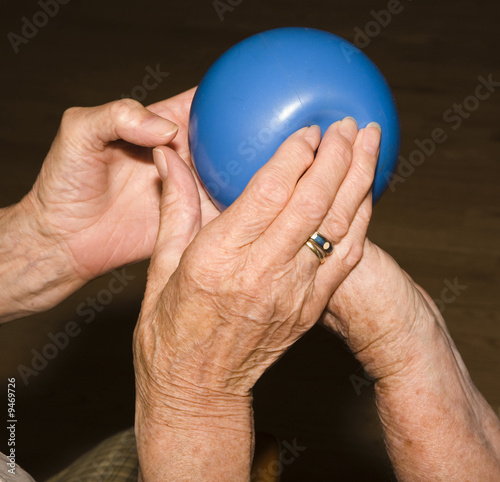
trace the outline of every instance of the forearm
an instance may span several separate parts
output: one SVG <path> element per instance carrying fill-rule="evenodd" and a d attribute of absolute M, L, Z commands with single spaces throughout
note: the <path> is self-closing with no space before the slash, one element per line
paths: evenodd
<path fill-rule="evenodd" d="M 162 481 L 220 481 L 241 482 L 250 480 L 250 471 L 253 454 L 253 415 L 250 406 L 232 405 L 234 404 L 207 407 L 205 401 L 186 401 L 171 398 L 171 403 L 164 406 L 160 413 L 156 413 L 138 399 L 136 406 L 136 434 L 140 466 L 140 478 L 141 482 Z"/>
<path fill-rule="evenodd" d="M 415 480 L 477 481 L 498 480 L 500 476 L 500 424 L 495 414 L 473 384 L 460 356 L 444 326 L 444 320 L 436 320 L 436 314 L 428 311 L 404 341 L 407 357 L 404 366 L 395 373 L 379 379 L 375 385 L 377 406 L 384 431 L 387 448 L 399 480 Z"/>
<path fill-rule="evenodd" d="M 43 227 L 39 226 L 35 214 L 29 208 L 27 199 L 23 202 L 0 210 L 0 323 L 49 309 L 65 298 L 72 292 L 81 286 L 82 282 L 74 277 L 67 259 L 54 238 L 44 235 Z"/>
<path fill-rule="evenodd" d="M 500 480 L 500 424 L 495 414 L 473 384 L 462 360 L 451 339 L 442 316 L 429 295 L 404 272 L 391 257 L 367 240 L 363 258 L 332 298 L 323 321 L 329 328 L 343 337 L 368 374 L 375 379 L 376 400 L 389 454 L 399 480 L 418 480 L 471 481 Z"/>

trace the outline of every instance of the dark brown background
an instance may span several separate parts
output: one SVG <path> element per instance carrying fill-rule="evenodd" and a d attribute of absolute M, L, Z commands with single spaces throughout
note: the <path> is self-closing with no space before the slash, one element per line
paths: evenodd
<path fill-rule="evenodd" d="M 375 208 L 370 237 L 385 249 L 435 298 L 439 298 L 447 280 L 468 286 L 452 303 L 445 305 L 445 318 L 476 384 L 497 412 L 500 408 L 499 250 L 500 239 L 499 166 L 500 134 L 498 123 L 500 92 L 495 92 L 455 130 L 443 118 L 444 112 L 474 92 L 480 74 L 500 81 L 497 1 L 402 0 L 403 9 L 364 50 L 381 68 L 393 90 L 401 114 L 403 138 L 402 153 L 406 158 L 415 147 L 414 140 L 429 137 L 433 129 L 441 126 L 450 138 L 393 192 L 388 192 Z M 2 174 L 0 181 L 0 206 L 12 204 L 30 189 L 59 124 L 63 109 L 75 105 L 98 105 L 120 97 L 142 82 L 146 67 L 159 65 L 171 75 L 145 98 L 144 104 L 161 100 L 197 84 L 210 64 L 232 44 L 257 32 L 281 26 L 309 26 L 333 32 L 353 41 L 356 26 L 362 29 L 372 19 L 370 11 L 386 9 L 388 1 L 284 1 L 244 0 L 220 21 L 211 1 L 120 1 L 73 0 L 60 7 L 60 12 L 15 54 L 6 36 L 10 32 L 20 33 L 23 15 L 31 19 L 40 7 L 32 0 L 2 5 L 2 47 L 0 127 Z M 18 376 L 18 365 L 29 365 L 33 349 L 40 350 L 50 341 L 47 334 L 59 331 L 70 320 L 75 320 L 83 330 L 39 375 L 17 389 L 18 462 L 41 481 L 105 437 L 133 423 L 134 388 L 131 355 L 131 336 L 144 288 L 146 262 L 126 270 L 136 278 L 88 325 L 77 313 L 77 306 L 107 286 L 110 277 L 97 279 L 51 312 L 2 326 L 0 342 L 0 385 L 5 388 L 7 376 Z M 307 448 L 283 472 L 284 481 L 329 480 L 374 481 L 392 480 L 369 387 L 363 386 L 358 397 L 350 381 L 351 374 L 363 375 L 356 362 L 337 340 L 319 328 L 311 330 L 259 383 L 255 392 L 256 428 L 274 433 L 278 438 Z M 0 449 L 6 451 L 6 431 L 1 429 Z"/>

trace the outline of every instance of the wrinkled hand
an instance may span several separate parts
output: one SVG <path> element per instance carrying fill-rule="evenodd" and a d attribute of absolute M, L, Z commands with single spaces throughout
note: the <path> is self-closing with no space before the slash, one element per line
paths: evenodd
<path fill-rule="evenodd" d="M 380 137 L 379 129 L 372 127 L 358 131 L 354 120 L 348 119 L 332 125 L 320 145 L 320 133 L 318 127 L 306 128 L 292 135 L 256 175 L 239 199 L 216 219 L 200 231 L 201 215 L 197 188 L 191 172 L 172 149 L 161 149 L 169 162 L 161 205 L 161 226 L 149 273 L 147 290 L 135 336 L 138 397 L 163 413 L 163 404 L 178 390 L 195 391 L 205 395 L 246 397 L 261 374 L 293 343 L 316 322 L 333 292 L 360 259 L 371 210 L 371 190 Z M 304 243 L 316 229 L 336 243 L 334 252 L 322 266 Z M 157 165 L 165 163 L 157 149 Z"/>
<path fill-rule="evenodd" d="M 321 133 L 317 126 L 302 129 L 288 138 L 269 162 L 258 171 L 240 197 L 225 211 L 202 229 L 201 204 L 195 179 L 185 163 L 169 148 L 155 148 L 155 161 L 164 181 L 161 204 L 160 228 L 148 275 L 148 283 L 139 321 L 134 336 L 134 360 L 136 375 L 136 431 L 142 480 L 247 480 L 251 448 L 251 389 L 262 373 L 317 321 L 333 292 L 360 259 L 371 210 L 371 186 L 377 159 L 380 129 L 372 127 L 358 131 L 355 121 L 346 119 L 331 126 L 320 143 Z M 336 244 L 334 252 L 323 265 L 304 243 L 316 229 Z"/>
<path fill-rule="evenodd" d="M 413 357 L 412 336 L 425 328 L 422 324 L 428 322 L 438 311 L 431 299 L 396 262 L 391 256 L 370 241 L 366 239 L 362 257 L 357 265 L 336 290 L 329 302 L 321 321 L 328 328 L 343 339 L 371 376 L 378 379 L 396 376 L 406 367 L 410 365 L 409 361 Z"/>
<path fill-rule="evenodd" d="M 136 101 L 125 99 L 94 108 L 71 108 L 65 112 L 60 128 L 32 190 L 22 202 L 26 212 L 36 220 L 37 228 L 44 238 L 57 240 L 68 259 L 68 265 L 75 276 L 85 282 L 114 268 L 144 259 L 151 255 L 158 230 L 158 214 L 161 186 L 157 171 L 152 161 L 151 147 L 168 144 L 189 163 L 187 132 L 189 111 L 195 88 L 184 93 L 155 105 L 147 109 Z"/>
<path fill-rule="evenodd" d="M 495 413 L 476 388 L 454 343 L 439 310 L 429 295 L 400 268 L 394 259 L 367 239 L 361 259 L 335 292 L 329 302 L 321 322 L 343 338 L 369 375 L 373 377 L 376 405 L 384 432 L 384 438 L 398 481 L 430 480 L 462 481 L 467 480 L 498 480 L 500 473 L 500 424 Z"/>

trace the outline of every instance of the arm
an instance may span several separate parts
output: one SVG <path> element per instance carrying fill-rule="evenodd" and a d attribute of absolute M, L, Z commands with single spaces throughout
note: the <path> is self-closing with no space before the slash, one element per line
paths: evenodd
<path fill-rule="evenodd" d="M 399 371 L 377 381 L 375 385 L 376 401 L 384 431 L 388 450 L 399 478 L 403 480 L 427 479 L 452 481 L 475 480 L 497 480 L 500 476 L 500 423 L 494 412 L 474 385 L 437 309 L 431 310 L 432 300 L 426 296 L 427 300 L 422 300 L 422 308 L 413 324 L 415 328 L 407 338 L 405 345 L 406 357 Z M 406 313 L 407 323 L 410 314 Z"/>
<path fill-rule="evenodd" d="M 65 112 L 59 130 L 32 189 L 20 203 L 0 210 L 0 323 L 51 308 L 88 281 L 118 267 L 144 259 L 151 255 L 158 228 L 159 181 L 157 172 L 151 160 L 151 147 L 171 142 L 174 149 L 183 154 L 188 152 L 187 131 L 188 115 L 194 89 L 154 105 L 152 109 L 175 120 L 182 130 L 177 137 L 177 125 L 130 99 L 118 101 L 94 108 L 72 108 Z M 206 222 L 217 214 L 215 207 L 209 205 L 207 195 L 203 191 Z"/>
<path fill-rule="evenodd" d="M 331 299 L 325 321 L 329 327 L 342 336 L 370 375 L 375 378 L 376 401 L 389 454 L 399 480 L 440 480 L 453 481 L 476 480 L 497 480 L 500 475 L 500 424 L 495 414 L 474 385 L 433 300 L 385 253 L 367 240 L 362 259 Z"/>
<path fill-rule="evenodd" d="M 380 131 L 372 127 L 359 131 L 352 119 L 331 125 L 320 144 L 320 130 L 316 127 L 302 129 L 288 138 L 269 162 L 258 171 L 240 197 L 218 217 L 202 229 L 200 203 L 194 178 L 185 163 L 169 148 L 155 149 L 155 160 L 163 180 L 159 234 L 148 273 L 148 282 L 139 320 L 134 335 L 134 364 L 136 376 L 136 434 L 142 481 L 249 481 L 253 450 L 252 388 L 264 371 L 281 357 L 290 345 L 315 324 L 332 293 L 359 259 L 371 212 L 370 188 L 375 168 Z M 346 214 L 347 234 L 336 244 L 334 253 L 323 264 L 304 244 L 316 228 L 331 240 L 336 232 L 332 209 L 341 209 Z M 369 154 L 362 146 L 362 138 L 374 144 Z M 357 189 L 352 189 L 352 175 L 359 179 Z M 365 166 L 360 177 L 359 163 Z"/>
<path fill-rule="evenodd" d="M 199 389 L 187 391 L 171 386 L 163 385 L 162 394 L 141 393 L 138 386 L 135 423 L 141 474 L 140 480 L 148 481 L 167 480 L 178 481 L 210 481 L 215 480 L 237 482 L 249 480 L 254 448 L 254 432 L 251 396 L 223 396 Z"/>
<path fill-rule="evenodd" d="M 27 208 L 28 201 L 26 197 L 21 203 L 0 210 L 0 323 L 8 321 L 48 309 L 80 287 L 81 283 L 69 266 L 67 253 L 63 252 L 60 245 L 55 238 L 45 235 L 32 209 Z"/>

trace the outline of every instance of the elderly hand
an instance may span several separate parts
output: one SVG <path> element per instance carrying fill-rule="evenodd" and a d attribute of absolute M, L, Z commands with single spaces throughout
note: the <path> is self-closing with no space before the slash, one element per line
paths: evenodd
<path fill-rule="evenodd" d="M 360 361 L 367 372 L 374 378 L 383 379 L 396 373 L 407 365 L 412 353 L 406 343 L 410 335 L 430 312 L 428 304 L 421 292 L 406 272 L 401 269 L 391 256 L 366 239 L 363 254 L 358 264 L 335 292 L 329 302 L 321 321 L 328 328 L 344 340 L 347 345 Z"/>
<path fill-rule="evenodd" d="M 77 278 L 87 281 L 116 267 L 147 258 L 151 255 L 158 229 L 158 211 L 160 192 L 158 174 L 152 161 L 150 148 L 172 142 L 179 126 L 181 131 L 173 146 L 182 156 L 188 151 L 187 138 L 187 127 L 190 104 L 194 93 L 193 89 L 162 103 L 162 118 L 132 99 L 124 99 L 94 108 L 71 108 L 65 112 L 60 128 L 32 190 L 23 201 L 27 213 L 34 213 L 39 229 L 46 238 L 56 239 L 69 258 L 68 263 Z"/>
<path fill-rule="evenodd" d="M 374 381 L 377 406 L 384 430 L 386 445 L 399 480 L 445 480 L 449 481 L 478 480 L 498 480 L 500 476 L 500 424 L 494 412 L 474 385 L 446 327 L 444 319 L 430 296 L 407 275 L 389 255 L 366 239 L 361 260 L 340 285 L 330 300 L 322 322 L 342 337 Z"/>
<path fill-rule="evenodd" d="M 151 147 L 170 144 L 177 153 L 190 163 L 187 133 L 189 112 L 195 88 L 184 93 L 151 106 L 147 109 L 137 102 L 127 99 L 92 108 L 72 108 L 65 112 L 60 129 L 31 191 L 20 203 L 0 210 L 0 222 L 2 229 L 0 240 L 0 322 L 6 321 L 51 308 L 91 279 L 117 267 L 144 259 L 151 255 L 158 230 L 158 214 L 161 185 L 157 170 L 152 161 Z M 204 224 L 219 214 L 203 189 L 199 186 Z"/>
<path fill-rule="evenodd" d="M 331 126 L 320 145 L 320 132 L 317 127 L 305 128 L 292 135 L 257 174 L 234 204 L 201 230 L 200 200 L 194 178 L 184 162 L 169 148 L 155 149 L 155 158 L 160 172 L 167 173 L 162 197 L 160 229 L 150 268 L 146 293 L 134 340 L 137 393 L 136 429 L 143 477 L 154 480 L 229 480 L 243 480 L 248 466 L 250 421 L 249 410 L 251 389 L 262 373 L 317 321 L 332 293 L 361 258 L 365 235 L 371 213 L 371 187 L 377 158 L 380 130 L 374 126 L 358 131 L 355 121 L 348 118 Z M 323 265 L 304 244 L 316 229 L 335 243 L 335 250 Z M 225 470 L 224 465 L 228 452 L 242 463 Z M 194 445 L 198 448 L 197 458 L 193 460 Z"/>

